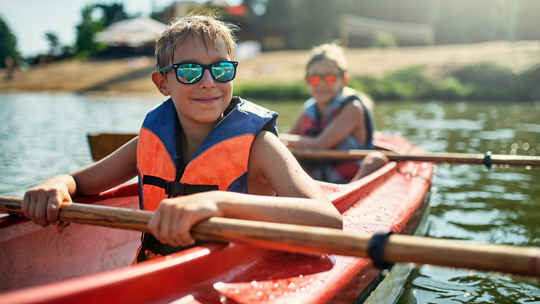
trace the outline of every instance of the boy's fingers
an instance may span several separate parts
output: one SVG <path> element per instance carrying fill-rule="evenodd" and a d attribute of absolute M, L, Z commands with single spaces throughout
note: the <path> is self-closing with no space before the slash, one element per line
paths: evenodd
<path fill-rule="evenodd" d="M 161 240 L 163 242 L 167 242 L 169 238 L 170 225 L 171 225 L 170 215 L 168 214 L 164 214 L 161 218 L 161 222 L 159 226 L 159 240 Z"/>
<path fill-rule="evenodd" d="M 57 226 L 57 229 L 59 233 L 61 233 L 71 224 L 68 222 L 59 222 Z"/>
<path fill-rule="evenodd" d="M 28 192 L 24 194 L 23 200 L 21 206 L 21 208 L 25 217 L 30 218 L 29 215 L 29 209 L 31 198 L 30 199 L 30 195 Z"/>
<path fill-rule="evenodd" d="M 39 223 L 37 220 L 36 215 L 36 211 L 38 203 L 38 198 L 34 196 L 34 197 L 31 198 L 29 205 L 28 212 L 29 216 L 28 216 L 34 223 L 39 225 Z"/>
<path fill-rule="evenodd" d="M 191 236 L 190 232 L 190 228 L 194 225 L 185 220 L 179 222 L 177 227 L 179 232 L 178 235 L 179 238 L 182 246 L 187 246 L 192 245 L 195 241 Z"/>
<path fill-rule="evenodd" d="M 49 200 L 49 202 L 46 207 L 47 217 L 47 221 L 51 224 L 56 224 L 58 221 L 57 216 L 58 218 L 59 206 L 61 205 L 62 199 L 61 195 L 58 191 L 55 196 L 52 196 Z"/>
<path fill-rule="evenodd" d="M 178 211 L 174 213 L 171 232 L 172 230 L 172 237 L 174 241 L 175 245 L 173 246 L 178 246 L 183 245 L 182 239 L 179 232 L 181 228 L 179 224 L 180 223 L 182 222 L 182 217 L 184 214 L 184 210 L 182 209 L 180 210 L 176 210 Z"/>
<path fill-rule="evenodd" d="M 49 223 L 47 219 L 47 211 L 49 203 L 52 198 L 49 198 L 44 200 L 40 200 L 36 203 L 35 214 L 35 218 L 38 224 L 43 227 L 48 227 Z"/>
<path fill-rule="evenodd" d="M 158 212 L 159 208 L 158 206 L 158 210 L 156 210 L 152 216 L 148 225 L 149 228 L 152 234 L 159 240 L 159 226 L 161 219 L 161 214 L 162 213 Z"/>

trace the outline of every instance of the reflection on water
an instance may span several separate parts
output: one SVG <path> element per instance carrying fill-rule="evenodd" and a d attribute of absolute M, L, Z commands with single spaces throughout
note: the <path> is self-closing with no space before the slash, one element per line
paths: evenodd
<path fill-rule="evenodd" d="M 434 175 L 431 202 L 431 224 L 427 236 L 485 243 L 540 246 L 540 185 L 540 168 L 526 168 L 497 166 L 490 170 L 478 165 L 439 165 Z M 420 103 L 378 103 L 375 116 L 377 128 L 383 132 L 400 132 L 426 150 L 433 152 L 482 153 L 489 151 L 498 154 L 523 155 L 540 155 L 540 103 L 450 103 L 434 102 Z M 540 303 L 540 283 L 536 280 L 427 266 L 414 270 L 398 303 Z"/>
<path fill-rule="evenodd" d="M 92 163 L 86 137 L 88 132 L 137 132 L 146 112 L 162 101 L 130 98 L 98 98 L 69 94 L 0 94 L 0 195 L 22 196 L 25 190 L 53 175 L 75 171 Z M 540 246 L 540 169 L 499 166 L 489 170 L 478 165 L 439 165 L 433 178 L 429 236 L 489 243 Z M 485 153 L 490 150 L 497 154 L 540 155 L 540 103 L 482 103 L 460 102 L 446 103 L 434 102 L 377 102 L 374 116 L 376 127 L 382 133 L 400 132 L 427 151 L 435 152 Z M 540 283 L 533 280 L 475 272 L 425 266 L 414 270 L 399 303 L 540 303 Z M 258 103 L 280 113 L 277 126 L 281 132 L 285 131 L 301 106 L 301 102 Z"/>
<path fill-rule="evenodd" d="M 137 132 L 147 111 L 153 108 L 159 101 L 133 99 L 129 98 L 99 98 L 69 94 L 0 94 L 0 195 L 22 196 L 27 188 L 40 184 L 47 178 L 54 175 L 72 172 L 82 168 L 92 163 L 86 136 L 89 132 Z"/>

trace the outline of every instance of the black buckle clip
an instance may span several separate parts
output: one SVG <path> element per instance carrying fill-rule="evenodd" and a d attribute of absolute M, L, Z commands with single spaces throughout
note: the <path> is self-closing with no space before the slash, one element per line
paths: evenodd
<path fill-rule="evenodd" d="M 186 191 L 186 185 L 184 184 L 172 181 L 166 181 L 165 184 L 165 193 L 168 195 L 173 197 L 185 195 Z"/>

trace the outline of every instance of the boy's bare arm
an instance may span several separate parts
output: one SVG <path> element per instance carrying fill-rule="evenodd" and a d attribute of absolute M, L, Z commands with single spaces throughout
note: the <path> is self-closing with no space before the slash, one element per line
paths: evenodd
<path fill-rule="evenodd" d="M 251 149 L 249 168 L 250 174 L 260 175 L 264 178 L 276 193 L 277 198 L 264 196 L 257 197 L 259 204 L 265 207 L 261 209 L 262 214 L 256 216 L 266 217 L 266 219 L 259 219 L 268 221 L 341 228 L 341 216 L 328 199 L 320 187 L 305 172 L 291 153 L 279 140 L 275 135 L 269 132 L 263 131 L 256 136 Z"/>
<path fill-rule="evenodd" d="M 364 109 L 359 101 L 355 100 L 344 107 L 340 112 L 320 134 L 314 137 L 310 137 L 302 136 L 295 139 L 290 137 L 281 136 L 279 137 L 288 141 L 288 146 L 298 148 L 330 148 L 334 147 L 348 136 L 351 135 L 356 135 L 355 138 L 365 140 L 367 134 L 366 133 L 364 118 Z"/>
<path fill-rule="evenodd" d="M 70 202 L 73 196 L 84 194 L 96 194 L 122 183 L 128 180 L 136 175 L 136 169 L 135 165 L 137 138 L 135 138 L 110 156 L 86 168 L 69 175 L 62 175 L 53 177 L 49 179 L 42 184 L 32 188 L 27 191 L 23 199 L 22 209 L 23 213 L 35 223 L 44 227 L 58 222 L 57 219 L 60 206 L 63 202 Z M 63 225 L 58 226 L 59 231 L 63 230 Z"/>
<path fill-rule="evenodd" d="M 110 155 L 95 163 L 83 169 L 71 174 L 77 183 L 77 195 L 91 195 L 99 193 L 121 184 L 136 176 L 137 175 L 136 162 L 136 154 L 138 137 L 136 137 Z"/>

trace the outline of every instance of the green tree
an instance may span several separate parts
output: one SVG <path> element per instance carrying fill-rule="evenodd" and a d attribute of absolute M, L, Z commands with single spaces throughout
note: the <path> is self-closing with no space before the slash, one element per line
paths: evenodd
<path fill-rule="evenodd" d="M 15 62 L 21 57 L 17 49 L 17 40 L 15 36 L 11 31 L 11 30 L 5 21 L 0 17 L 0 66 L 5 68 L 5 64 L 4 57 L 11 56 Z"/>
<path fill-rule="evenodd" d="M 96 7 L 95 3 L 90 5 L 87 5 L 81 10 L 82 20 L 80 24 L 76 26 L 77 34 L 76 42 L 75 47 L 75 51 L 78 56 L 82 58 L 86 58 L 90 57 L 94 54 L 99 50 L 99 45 L 93 41 L 95 33 L 102 31 L 104 27 L 103 24 L 103 20 L 93 20 L 92 15 Z"/>
<path fill-rule="evenodd" d="M 50 52 L 53 55 L 58 55 L 60 51 L 60 45 L 58 36 L 54 32 L 50 31 L 45 33 L 45 37 L 49 44 Z"/>
<path fill-rule="evenodd" d="M 103 14 L 103 18 L 102 19 L 104 28 L 105 27 L 107 27 L 113 23 L 128 18 L 128 16 L 124 10 L 123 4 L 121 3 L 114 3 L 109 5 L 105 4 L 100 4 L 96 5 L 96 8 L 100 8 L 102 10 Z"/>

